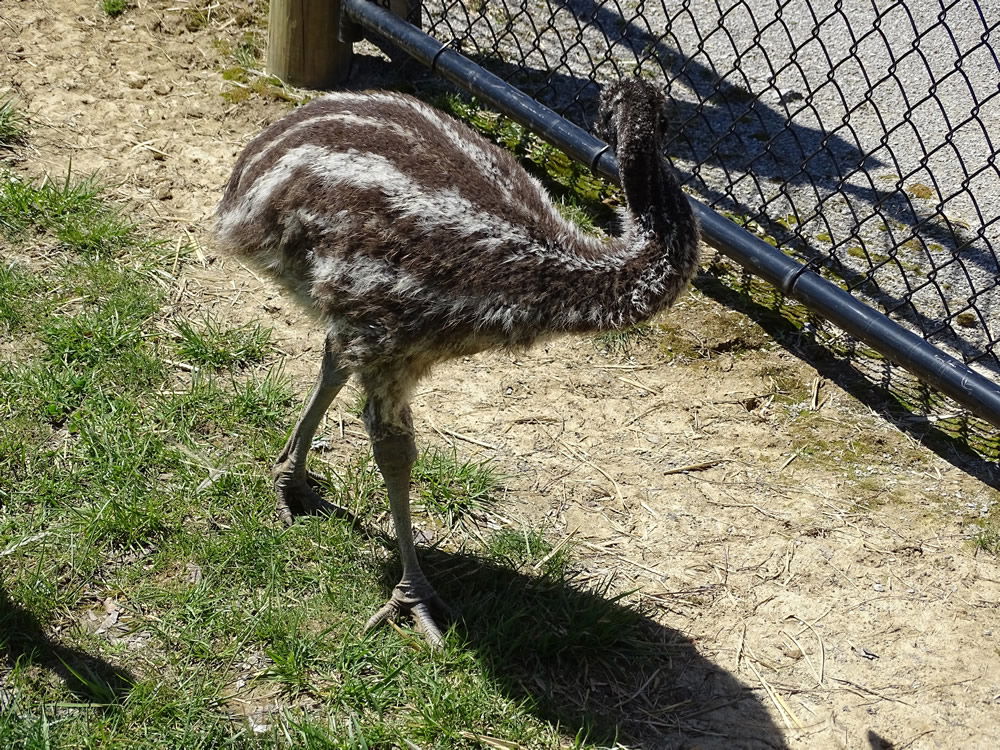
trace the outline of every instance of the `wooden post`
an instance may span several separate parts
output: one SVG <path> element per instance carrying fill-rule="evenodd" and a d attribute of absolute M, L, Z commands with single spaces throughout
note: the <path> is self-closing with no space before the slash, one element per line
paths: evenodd
<path fill-rule="evenodd" d="M 339 41 L 340 0 L 271 0 L 269 18 L 267 72 L 292 85 L 320 89 L 335 86 L 348 78 L 353 45 Z"/>

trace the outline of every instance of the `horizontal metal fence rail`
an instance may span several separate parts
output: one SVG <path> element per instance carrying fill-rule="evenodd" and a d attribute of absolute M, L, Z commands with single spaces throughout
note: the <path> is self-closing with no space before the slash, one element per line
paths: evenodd
<path fill-rule="evenodd" d="M 693 198 L 688 198 L 700 222 L 704 239 L 712 246 L 840 327 L 996 426 L 1000 427 L 1000 387 L 868 306 L 811 270 Z M 557 147 L 617 184 L 619 180 L 617 161 L 606 144 L 449 47 L 369 0 L 343 0 L 343 11 L 350 20 L 389 41 L 438 74 L 531 129 Z"/>

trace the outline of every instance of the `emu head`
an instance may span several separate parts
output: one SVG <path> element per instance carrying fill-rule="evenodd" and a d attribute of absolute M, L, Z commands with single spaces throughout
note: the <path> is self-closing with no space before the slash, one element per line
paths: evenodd
<path fill-rule="evenodd" d="M 594 125 L 595 135 L 606 141 L 618 155 L 622 148 L 637 147 L 641 144 L 647 148 L 652 144 L 659 144 L 663 137 L 664 122 L 668 119 L 666 99 L 657 87 L 641 78 L 633 77 L 606 84 L 601 93 L 597 117 Z"/>

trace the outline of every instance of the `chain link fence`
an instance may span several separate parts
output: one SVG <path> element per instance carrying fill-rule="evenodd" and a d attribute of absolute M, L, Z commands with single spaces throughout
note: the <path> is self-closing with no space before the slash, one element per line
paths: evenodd
<path fill-rule="evenodd" d="M 424 0 L 424 28 L 578 124 L 589 126 L 601 83 L 635 73 L 664 83 L 673 99 L 673 134 L 667 151 L 692 192 L 704 202 L 748 228 L 996 382 L 1000 379 L 1000 260 L 1000 166 L 997 159 L 1000 142 L 1000 12 L 972 0 L 832 0 L 478 0 Z"/>

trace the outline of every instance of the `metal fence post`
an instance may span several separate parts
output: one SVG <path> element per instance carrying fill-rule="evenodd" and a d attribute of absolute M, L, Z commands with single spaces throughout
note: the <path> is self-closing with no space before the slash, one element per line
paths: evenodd
<path fill-rule="evenodd" d="M 342 82 L 349 73 L 353 45 L 339 40 L 338 34 L 341 14 L 341 0 L 271 0 L 269 16 L 267 72 L 292 85 L 310 88 L 328 88 Z"/>

